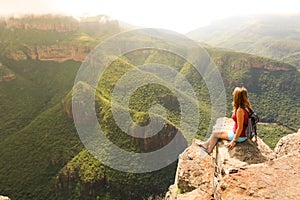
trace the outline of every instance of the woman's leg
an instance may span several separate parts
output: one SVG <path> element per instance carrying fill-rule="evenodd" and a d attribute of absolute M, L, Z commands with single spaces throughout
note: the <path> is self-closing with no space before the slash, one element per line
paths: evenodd
<path fill-rule="evenodd" d="M 202 143 L 201 142 L 201 146 L 203 146 L 205 148 L 211 153 L 213 150 L 218 141 L 218 139 L 222 139 L 229 140 L 228 133 L 227 131 L 222 131 L 224 132 L 213 132 L 210 137 L 206 142 Z"/>

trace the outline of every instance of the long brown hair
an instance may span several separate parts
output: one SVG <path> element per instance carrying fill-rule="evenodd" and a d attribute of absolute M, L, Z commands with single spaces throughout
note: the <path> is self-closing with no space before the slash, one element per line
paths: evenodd
<path fill-rule="evenodd" d="M 248 93 L 246 88 L 244 87 L 236 87 L 233 92 L 232 94 L 233 96 L 233 100 L 232 104 L 233 108 L 233 112 L 236 112 L 238 108 L 242 108 L 249 112 L 250 110 L 251 112 L 252 108 L 248 98 Z"/>

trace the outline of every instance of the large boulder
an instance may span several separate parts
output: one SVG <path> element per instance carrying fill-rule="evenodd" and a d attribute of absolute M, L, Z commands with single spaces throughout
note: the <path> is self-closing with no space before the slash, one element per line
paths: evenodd
<path fill-rule="evenodd" d="M 300 154 L 295 154 L 286 156 L 264 163 L 260 164 L 256 164 L 248 166 L 242 170 L 240 170 L 236 173 L 230 174 L 224 174 L 223 179 L 221 194 L 222 199 L 239 200 L 262 199 L 283 200 L 300 199 L 300 187 L 299 189 L 300 181 Z"/>
<path fill-rule="evenodd" d="M 247 140 L 241 143 L 237 143 L 235 147 L 231 151 L 226 147 L 227 141 L 221 140 L 219 141 L 215 150 L 216 161 L 218 166 L 222 172 L 227 171 L 233 170 L 235 171 L 242 167 L 244 167 L 251 164 L 255 164 L 262 163 L 275 158 L 275 154 L 269 147 L 269 146 L 264 143 L 263 140 L 257 137 L 257 141 Z M 232 130 L 234 122 L 232 119 L 226 118 L 219 118 L 216 123 L 214 127 L 214 131 Z"/>
<path fill-rule="evenodd" d="M 237 143 L 235 147 L 231 151 L 226 147 L 227 141 L 220 140 L 217 145 L 217 149 L 216 158 L 217 164 L 222 172 L 228 173 L 232 171 L 236 171 L 246 166 L 253 164 L 257 164 L 266 162 L 275 158 L 275 153 L 258 137 L 256 142 L 248 140 L 242 143 Z"/>
<path fill-rule="evenodd" d="M 10 200 L 10 198 L 5 196 L 0 195 L 0 200 Z"/>
<path fill-rule="evenodd" d="M 211 199 L 212 190 L 213 172 L 214 174 L 212 163 L 213 158 L 209 156 L 199 148 L 200 147 L 194 143 L 199 140 L 194 140 L 192 145 L 187 148 L 179 157 L 178 166 L 176 174 L 175 181 L 174 185 L 170 186 L 170 189 L 165 198 L 171 200 L 177 199 L 175 200 L 184 199 L 192 199 L 189 197 L 193 196 L 193 199 L 206 199 Z M 196 198 L 195 195 L 199 197 Z M 191 195 L 188 194 L 191 193 Z"/>
<path fill-rule="evenodd" d="M 280 139 L 276 146 L 274 150 L 277 156 L 278 157 L 279 157 L 297 152 L 300 154 L 300 130 L 296 133 L 287 135 Z"/>

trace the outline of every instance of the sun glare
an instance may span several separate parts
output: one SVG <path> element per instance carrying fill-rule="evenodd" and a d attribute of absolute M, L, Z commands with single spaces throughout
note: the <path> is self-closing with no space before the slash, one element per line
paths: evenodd
<path fill-rule="evenodd" d="M 0 14 L 15 13 L 13 14 L 24 13 L 41 13 L 45 12 L 60 13 L 71 15 L 77 18 L 84 16 L 93 16 L 101 14 L 107 15 L 114 19 L 120 20 L 136 26 L 168 29 L 184 33 L 208 24 L 215 20 L 238 15 L 272 13 L 300 13 L 300 1 L 292 0 L 279 1 L 267 0 L 254 0 L 250 1 L 230 0 L 225 1 L 217 0 L 204 1 L 202 0 L 156 0 L 149 1 L 133 0 L 55 0 L 50 1 L 42 0 L 29 0 L 24 3 L 17 2 L 17 0 L 13 0 L 7 1 L 2 0 Z"/>

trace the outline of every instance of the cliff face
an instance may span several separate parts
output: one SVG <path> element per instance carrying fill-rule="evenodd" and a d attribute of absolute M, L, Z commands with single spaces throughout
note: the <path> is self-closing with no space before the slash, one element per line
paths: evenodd
<path fill-rule="evenodd" d="M 41 46 L 37 46 L 25 45 L 23 46 L 27 49 L 25 51 L 19 50 L 8 52 L 6 55 L 7 58 L 12 59 L 17 61 L 31 59 L 33 60 L 48 61 L 63 62 L 68 60 L 81 61 L 82 63 L 88 54 L 94 47 L 90 46 L 86 46 L 66 45 L 62 45 L 56 44 L 58 45 Z"/>
<path fill-rule="evenodd" d="M 193 143 L 180 157 L 179 160 L 175 184 L 171 186 L 169 191 L 166 196 L 166 199 L 175 199 L 179 200 L 188 199 L 265 199 L 299 199 L 300 188 L 298 187 L 300 184 L 300 132 L 288 135 L 282 138 L 278 143 L 273 152 L 259 137 L 257 142 L 247 141 L 243 143 L 238 143 L 234 149 L 230 151 L 226 148 L 224 141 L 219 142 L 211 157 L 206 155 L 195 143 L 196 139 Z M 231 126 L 231 119 L 225 119 L 227 128 Z M 221 119 L 216 124 L 224 124 Z"/>
<path fill-rule="evenodd" d="M 294 71 L 297 69 L 290 64 L 281 62 L 267 58 L 257 57 L 259 56 L 237 52 L 230 52 L 230 53 L 223 51 L 215 51 L 209 50 L 217 66 L 221 67 L 222 68 L 228 66 L 233 70 L 238 70 L 254 68 L 257 69 L 262 69 L 270 71 Z"/>
<path fill-rule="evenodd" d="M 66 32 L 70 32 L 78 30 L 79 26 L 79 22 L 74 19 L 70 17 L 66 17 L 51 15 L 43 15 L 41 16 L 29 15 L 22 18 L 11 18 L 6 21 L 5 24 L 6 27 L 11 29 L 15 28 L 16 29 L 34 29 L 46 31 Z"/>
<path fill-rule="evenodd" d="M 294 70 L 294 69 L 291 65 L 287 64 L 266 63 L 262 62 L 252 61 L 254 62 L 245 63 L 241 63 L 233 64 L 230 66 L 234 69 L 238 70 L 246 68 L 259 68 L 271 71 L 279 71 L 277 70 L 287 71 Z"/>
<path fill-rule="evenodd" d="M 251 58 L 247 60 L 239 60 L 234 62 L 230 61 L 230 59 L 225 56 L 215 57 L 214 62 L 219 66 L 223 66 L 228 64 L 229 63 L 232 69 L 237 70 L 254 68 L 258 68 L 267 70 L 271 71 L 275 71 L 279 70 L 286 71 L 295 70 L 295 68 L 291 65 L 286 63 L 282 63 L 271 61 L 268 62 L 264 61 L 259 61 L 252 58 Z"/>
<path fill-rule="evenodd" d="M 83 18 L 79 21 L 74 18 L 66 16 L 50 15 L 29 15 L 21 18 L 9 18 L 0 22 L 0 32 L 4 34 L 0 37 L 0 41 L 3 45 L 2 54 L 9 58 L 17 61 L 30 59 L 44 61 L 48 61 L 63 62 L 67 60 L 83 61 L 92 48 L 93 49 L 96 44 L 96 39 L 102 39 L 106 37 L 120 32 L 120 27 L 118 21 L 110 19 L 108 16 L 102 15 L 93 17 Z"/>
<path fill-rule="evenodd" d="M 10 81 L 15 79 L 16 77 L 15 73 L 8 68 L 4 65 L 1 62 L 0 64 L 0 82 L 5 82 Z"/>
<path fill-rule="evenodd" d="M 67 60 L 82 61 L 86 58 L 87 54 L 91 51 L 93 47 L 85 46 L 62 45 L 39 46 L 31 46 L 27 45 L 26 48 L 27 48 L 30 59 L 44 61 L 48 61 L 63 62 Z"/>

